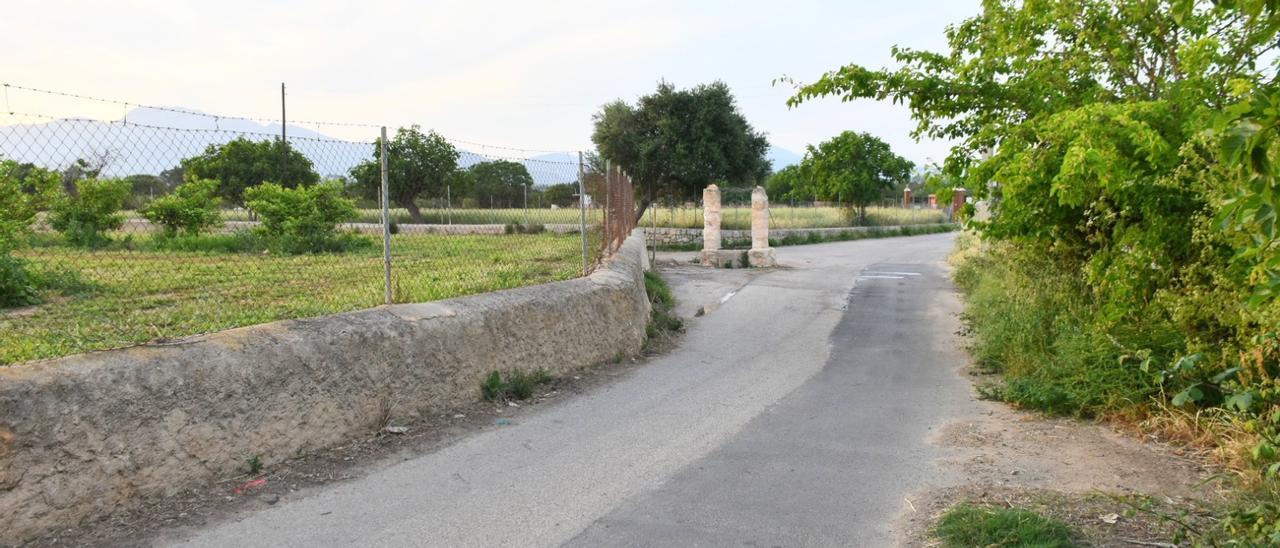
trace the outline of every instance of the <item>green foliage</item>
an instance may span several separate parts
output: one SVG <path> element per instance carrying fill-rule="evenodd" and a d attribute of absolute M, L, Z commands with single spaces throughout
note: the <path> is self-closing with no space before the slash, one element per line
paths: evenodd
<path fill-rule="evenodd" d="M 822 143 L 818 147 L 810 146 L 800 167 L 799 191 L 805 195 L 812 195 L 821 200 L 851 203 L 858 208 L 859 219 L 865 219 L 867 206 L 880 198 L 883 192 L 909 180 L 913 164 L 893 153 L 887 143 L 870 134 L 845 131 L 836 137 Z"/>
<path fill-rule="evenodd" d="M 194 235 L 222 224 L 220 208 L 220 199 L 217 195 L 219 182 L 215 180 L 191 180 L 177 187 L 172 193 L 153 200 L 140 210 L 141 215 L 153 223 L 162 226 L 166 234 L 171 236 L 179 232 Z"/>
<path fill-rule="evenodd" d="M 576 209 L 578 206 L 578 196 L 579 189 L 577 183 L 560 183 L 547 186 L 543 191 L 543 198 L 547 203 L 555 205 L 562 208 L 567 208 L 571 207 Z"/>
<path fill-rule="evenodd" d="M 792 199 L 802 199 L 812 198 L 812 195 L 803 195 L 802 188 L 806 186 L 802 180 L 801 166 L 792 164 L 770 175 L 766 181 L 765 186 L 768 197 L 772 201 L 781 202 Z"/>
<path fill-rule="evenodd" d="M 0 309 L 33 304 L 40 301 L 39 290 L 27 268 L 27 263 L 21 259 L 4 254 L 0 256 Z"/>
<path fill-rule="evenodd" d="M 683 322 L 674 312 L 675 300 L 674 296 L 666 282 L 654 272 L 646 271 L 644 275 L 645 288 L 651 304 L 651 314 L 650 321 L 646 328 L 647 339 L 651 342 L 660 336 L 678 332 L 683 329 Z"/>
<path fill-rule="evenodd" d="M 0 160 L 0 309 L 35 304 L 41 301 L 41 289 L 75 288 L 78 277 L 73 274 L 32 271 L 28 262 L 11 254 L 26 246 L 32 234 L 32 226 L 41 210 L 57 202 L 61 195 L 59 174 L 28 164 L 22 164 L 9 160 Z"/>
<path fill-rule="evenodd" d="M 219 181 L 219 195 L 230 203 L 245 205 L 246 191 L 270 180 L 286 188 L 312 185 L 321 180 L 310 160 L 300 152 L 279 140 L 253 141 L 242 137 L 221 145 L 209 145 L 201 155 L 182 160 L 181 169 L 187 180 L 201 180 L 210 179 Z"/>
<path fill-rule="evenodd" d="M 467 182 L 456 180 L 455 172 L 459 156 L 457 149 L 442 136 L 433 131 L 423 134 L 419 126 L 415 125 L 407 128 L 401 127 L 387 144 L 388 158 L 388 200 L 406 208 L 415 224 L 423 222 L 421 214 L 416 202 L 417 198 L 444 196 L 446 185 L 455 182 L 460 184 L 452 189 L 453 195 L 458 198 Z M 376 198 L 380 195 L 381 183 L 381 137 L 375 142 L 373 159 L 353 167 L 350 174 L 365 197 Z"/>
<path fill-rule="evenodd" d="M 255 455 L 245 460 L 250 475 L 256 475 L 263 470 L 264 466 L 260 455 Z"/>
<path fill-rule="evenodd" d="M 480 207 L 523 207 L 526 194 L 533 186 L 534 182 L 532 177 L 525 166 L 518 162 L 503 160 L 495 160 L 478 163 L 467 169 L 471 175 L 470 182 L 471 188 L 469 193 Z"/>
<path fill-rule="evenodd" d="M 594 127 L 592 138 L 602 156 L 627 172 L 645 193 L 638 207 L 641 215 L 658 194 L 683 198 L 696 197 L 707 184 L 723 182 L 744 186 L 753 186 L 765 177 L 770 167 L 766 156 L 768 144 L 764 135 L 755 131 L 738 110 L 731 92 L 723 82 L 716 82 L 682 91 L 665 82 L 659 84 L 655 93 L 641 97 L 634 106 L 618 101 L 606 105 L 593 117 Z"/>
<path fill-rule="evenodd" d="M 532 371 L 517 369 L 508 370 L 505 375 L 499 371 L 493 371 L 481 381 L 481 393 L 485 400 L 494 401 L 525 400 L 533 396 L 537 386 L 551 382 L 555 377 L 543 367 Z"/>
<path fill-rule="evenodd" d="M 68 242 L 74 245 L 86 247 L 100 247 L 110 242 L 106 232 L 118 229 L 124 224 L 124 217 L 120 212 L 131 190 L 130 182 L 122 179 L 90 179 L 78 179 L 73 184 L 75 192 L 58 198 L 50 208 L 49 223 L 51 227 L 64 234 Z"/>
<path fill-rule="evenodd" d="M 939 520 L 934 532 L 942 541 L 944 546 L 959 548 L 980 547 L 1012 547 L 1067 548 L 1079 546 L 1076 536 L 1066 524 L 1024 509 L 984 507 L 961 503 L 947 511 Z"/>
<path fill-rule="evenodd" d="M 342 196 L 342 185 L 334 180 L 310 187 L 286 188 L 269 182 L 246 190 L 245 195 L 247 206 L 261 218 L 261 234 L 269 240 L 275 250 L 291 254 L 339 251 L 361 245 L 371 245 L 369 239 L 352 235 L 341 235 L 336 227 L 340 223 L 350 221 L 358 215 L 353 201 Z"/>

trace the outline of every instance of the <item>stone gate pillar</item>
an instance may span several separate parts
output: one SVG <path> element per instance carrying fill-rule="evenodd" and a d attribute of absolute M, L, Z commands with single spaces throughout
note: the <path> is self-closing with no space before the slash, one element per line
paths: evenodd
<path fill-rule="evenodd" d="M 700 258 L 700 263 L 708 265 L 717 265 L 719 252 L 721 245 L 721 197 L 719 189 L 714 183 L 704 188 L 703 197 L 704 218 L 703 239 L 703 248 Z"/>
<path fill-rule="evenodd" d="M 913 194 L 911 188 L 904 188 L 903 207 L 909 209 L 913 207 Z"/>
<path fill-rule="evenodd" d="M 766 267 L 775 266 L 776 262 L 774 250 L 769 246 L 769 217 L 768 200 L 765 188 L 757 185 L 752 192 L 752 247 L 747 258 L 751 267 Z"/>

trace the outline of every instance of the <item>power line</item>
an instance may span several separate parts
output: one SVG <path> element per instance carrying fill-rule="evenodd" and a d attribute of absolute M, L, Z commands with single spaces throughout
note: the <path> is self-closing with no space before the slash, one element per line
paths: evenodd
<path fill-rule="evenodd" d="M 8 93 L 10 88 L 29 92 L 111 104 L 213 119 L 216 126 L 217 120 L 233 120 L 269 124 L 284 123 L 284 119 L 264 118 L 214 114 L 182 108 L 158 106 L 61 91 L 51 90 L 10 83 L 3 83 L 6 110 L 13 114 Z M 445 140 L 456 144 L 515 152 L 547 154 L 552 153 L 577 153 L 573 150 L 554 150 L 532 149 L 494 145 L 446 137 Z M 306 120 L 294 120 L 293 124 L 335 127 L 379 128 L 384 127 L 406 127 L 393 124 L 379 124 Z"/>

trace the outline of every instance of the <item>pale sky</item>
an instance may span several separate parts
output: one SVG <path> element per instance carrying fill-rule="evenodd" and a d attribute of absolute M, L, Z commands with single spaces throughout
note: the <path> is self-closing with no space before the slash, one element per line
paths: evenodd
<path fill-rule="evenodd" d="M 660 78 L 682 87 L 721 79 L 732 88 L 747 119 L 774 144 L 797 153 L 844 130 L 868 131 L 888 141 L 898 153 L 918 163 L 945 158 L 949 145 L 944 142 L 916 142 L 908 135 L 913 125 L 904 107 L 866 101 L 844 103 L 831 99 L 788 110 L 785 101 L 791 91 L 770 81 L 785 74 L 805 82 L 851 61 L 877 68 L 887 63 L 892 45 L 943 50 L 944 28 L 978 12 L 978 0 L 900 0 L 895 2 L 777 1 L 698 2 L 680 1 L 438 1 L 338 2 L 323 0 L 276 2 L 147 0 L 104 2 L 4 0 L 0 82 L 229 115 L 279 118 L 279 82 L 289 85 L 289 119 L 424 125 L 454 139 L 538 150 L 576 150 L 590 147 L 591 116 L 603 104 L 618 97 L 630 101 L 653 90 Z M 63 102 L 11 91 L 8 108 L 20 112 L 119 119 L 122 107 Z M 371 139 L 372 129 L 323 127 L 316 130 L 340 138 Z"/>

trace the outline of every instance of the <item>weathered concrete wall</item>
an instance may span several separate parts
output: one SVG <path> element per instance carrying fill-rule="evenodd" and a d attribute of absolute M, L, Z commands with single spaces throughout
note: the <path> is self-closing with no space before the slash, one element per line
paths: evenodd
<path fill-rule="evenodd" d="M 293 320 L 231 330 L 170 344 L 105 351 L 0 369 L 0 544 L 15 544 L 58 527 L 68 527 L 116 508 L 214 479 L 232 477 L 255 454 L 266 464 L 374 434 L 389 408 L 392 418 L 409 418 L 477 399 L 480 379 L 494 369 L 541 367 L 559 373 L 640 351 L 650 310 L 641 273 L 645 259 L 643 235 L 629 237 L 617 257 L 586 278 L 423 304 L 398 305 L 305 320 Z"/>
<path fill-rule="evenodd" d="M 668 228 L 659 227 L 647 229 L 660 245 L 684 245 L 699 244 L 703 242 L 702 229 L 690 228 Z M 884 226 L 882 227 L 845 227 L 801 229 L 770 229 L 767 234 L 770 239 L 780 240 L 790 235 L 806 235 L 810 233 L 815 233 L 826 236 L 848 232 L 870 232 L 892 230 L 898 230 L 900 226 Z M 751 230 L 725 230 L 721 229 L 722 240 L 727 243 L 738 243 L 749 242 L 752 238 Z"/>

